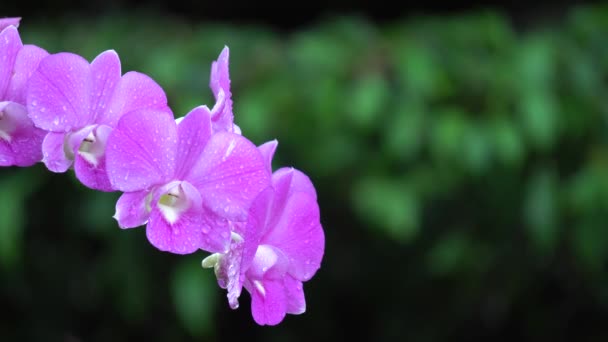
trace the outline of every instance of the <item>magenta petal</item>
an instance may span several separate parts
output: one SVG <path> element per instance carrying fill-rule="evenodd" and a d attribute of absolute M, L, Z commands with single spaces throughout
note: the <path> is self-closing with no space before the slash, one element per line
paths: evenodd
<path fill-rule="evenodd" d="M 20 17 L 16 17 L 12 18 L 4 18 L 0 19 L 0 31 L 1 31 L 7 27 L 10 26 L 18 27 L 21 19 Z"/>
<path fill-rule="evenodd" d="M 6 166 L 10 166 L 14 165 L 14 154 L 10 146 L 5 140 L 1 139 L 0 140 L 0 166 L 4 167 Z"/>
<path fill-rule="evenodd" d="M 262 156 L 258 149 L 248 140 L 240 135 L 224 132 L 220 132 L 213 135 L 204 150 L 201 160 L 193 169 L 187 179 L 198 188 L 203 197 L 203 201 L 211 210 L 224 217 L 231 220 L 244 221 L 246 217 L 248 208 L 255 196 L 269 184 L 269 176 Z"/>
<path fill-rule="evenodd" d="M 202 237 L 201 232 L 201 217 L 200 212 L 190 211 L 183 214 L 177 222 L 171 224 L 166 221 L 159 210 L 157 208 L 151 210 L 149 221 L 146 230 L 147 237 L 151 244 L 160 250 L 178 254 L 189 254 L 197 251 L 201 243 Z"/>
<path fill-rule="evenodd" d="M 24 105 L 26 104 L 26 89 L 27 83 L 32 74 L 34 73 L 42 59 L 49 55 L 47 51 L 39 47 L 32 45 L 24 45 L 17 55 L 14 67 L 13 75 L 10 81 L 8 90 L 7 91 L 7 99 Z"/>
<path fill-rule="evenodd" d="M 211 130 L 210 113 L 207 107 L 202 106 L 194 109 L 185 116 L 179 123 L 177 128 L 178 132 L 178 144 L 176 160 L 177 169 L 176 174 L 176 178 L 185 178 L 194 165 L 199 159 L 211 135 Z"/>
<path fill-rule="evenodd" d="M 53 172 L 60 173 L 66 172 L 72 164 L 73 160 L 66 155 L 66 151 L 64 147 L 64 144 L 66 140 L 66 133 L 58 133 L 50 132 L 45 137 L 42 144 L 43 162 L 48 169 Z"/>
<path fill-rule="evenodd" d="M 106 171 L 105 148 L 108 137 L 113 129 L 105 125 L 99 125 L 92 131 L 95 141 L 93 144 L 86 142 L 82 142 L 79 149 L 75 155 L 75 162 L 74 167 L 76 175 L 80 182 L 89 188 L 101 191 L 110 192 L 114 190 L 111 185 Z"/>
<path fill-rule="evenodd" d="M 123 193 L 116 203 L 116 211 L 114 217 L 117 221 L 120 228 L 134 228 L 143 225 L 148 221 L 149 213 L 146 202 L 149 195 L 151 195 L 149 191 L 145 190 L 142 191 Z"/>
<path fill-rule="evenodd" d="M 7 153 L 10 150 L 13 157 L 10 165 L 21 166 L 21 167 L 30 166 L 42 160 L 42 141 L 47 133 L 35 127 L 27 115 L 26 109 L 23 105 L 13 102 L 0 102 L 0 136 L 0 140 L 4 142 L 8 148 Z M 4 161 L 8 161 L 9 157 L 4 157 Z"/>
<path fill-rule="evenodd" d="M 315 188 L 309 177 L 305 174 L 297 169 L 284 167 L 279 169 L 272 174 L 272 184 L 279 196 L 286 197 L 295 192 L 303 192 L 307 193 L 316 199 L 317 197 Z"/>
<path fill-rule="evenodd" d="M 265 163 L 267 167 L 267 171 L 272 174 L 272 162 L 278 143 L 279 142 L 275 139 L 276 140 L 269 141 L 258 147 L 265 161 Z"/>
<path fill-rule="evenodd" d="M 17 29 L 13 26 L 9 26 L 0 32 L 0 100 L 4 100 L 8 99 L 6 95 L 10 80 L 13 74 L 14 65 L 19 51 L 22 47 L 22 43 Z"/>
<path fill-rule="evenodd" d="M 173 176 L 175 167 L 175 153 L 177 145 L 177 128 L 173 117 L 170 113 L 150 110 L 143 110 L 129 113 L 122 118 L 108 139 L 106 150 L 106 165 L 110 181 L 114 189 L 129 192 L 143 190 L 164 182 Z"/>
<path fill-rule="evenodd" d="M 245 284 L 248 291 L 250 292 L 252 300 L 251 307 L 253 317 L 256 323 L 260 325 L 275 325 L 281 322 L 285 317 L 287 309 L 287 303 L 286 292 L 281 279 L 273 280 L 264 279 L 263 281 L 257 280 L 252 281 Z"/>
<path fill-rule="evenodd" d="M 302 282 L 293 278 L 287 274 L 284 279 L 284 286 L 286 291 L 287 299 L 287 313 L 292 314 L 303 314 L 306 310 L 306 303 L 303 288 Z"/>
<path fill-rule="evenodd" d="M 228 251 L 230 242 L 230 222 L 224 218 L 218 215 L 206 208 L 203 208 L 202 219 L 201 223 L 202 235 L 203 240 L 200 246 L 201 249 L 211 253 L 225 253 Z"/>
<path fill-rule="evenodd" d="M 97 119 L 97 122 L 103 123 L 103 118 L 106 117 L 105 112 L 110 110 L 109 105 L 110 100 L 114 94 L 114 91 L 121 78 L 121 65 L 120 60 L 117 54 L 114 50 L 107 50 L 100 54 L 92 61 L 90 66 L 92 79 L 91 98 L 91 110 Z M 115 125 L 116 121 L 111 124 Z"/>
<path fill-rule="evenodd" d="M 212 62 L 211 72 L 210 79 L 210 86 L 217 100 L 220 90 L 223 90 L 227 98 L 231 98 L 230 88 L 229 67 L 228 69 L 229 59 L 229 49 L 226 45 L 218 57 L 217 61 Z"/>
<path fill-rule="evenodd" d="M 290 267 L 288 272 L 296 279 L 302 281 L 306 281 L 310 279 L 319 268 L 324 251 L 324 234 L 320 222 L 319 213 L 319 209 L 315 199 L 308 194 L 301 192 L 297 192 L 290 196 L 284 208 L 283 212 L 274 214 L 279 214 L 280 218 L 277 224 L 267 234 L 263 239 L 263 243 L 273 246 L 282 251 L 291 263 Z"/>
<path fill-rule="evenodd" d="M 109 105 L 107 110 L 102 117 L 98 118 L 97 122 L 113 126 L 118 122 L 121 116 L 134 110 L 151 109 L 169 112 L 171 111 L 167 106 L 167 99 L 163 89 L 151 78 L 144 74 L 136 72 L 127 72 L 120 80 Z"/>
<path fill-rule="evenodd" d="M 237 133 L 237 127 L 235 128 L 233 123 L 234 117 L 232 110 L 232 100 L 226 97 L 226 93 L 221 88 L 216 96 L 216 103 L 211 111 L 211 117 L 212 125 L 214 132 L 218 132 L 223 131 L 232 132 L 240 134 L 240 128 Z"/>
<path fill-rule="evenodd" d="M 149 241 L 156 247 L 161 250 L 179 254 L 188 254 L 198 250 L 203 243 L 205 226 L 203 219 L 200 196 L 197 190 L 186 182 L 173 182 L 155 191 L 154 198 L 152 202 L 152 209 L 146 231 Z M 162 203 L 162 197 L 175 188 L 179 188 L 179 193 L 181 202 L 184 206 L 182 211 L 178 209 L 174 210 L 172 214 L 168 216 L 167 211 L 172 211 L 172 207 L 168 207 Z"/>
<path fill-rule="evenodd" d="M 29 81 L 26 99 L 29 114 L 35 125 L 47 131 L 60 132 L 68 132 L 85 126 L 92 123 L 94 118 L 90 109 L 90 71 L 88 62 L 81 57 L 71 53 L 59 53 L 46 57 L 41 61 L 37 70 L 32 75 Z"/>

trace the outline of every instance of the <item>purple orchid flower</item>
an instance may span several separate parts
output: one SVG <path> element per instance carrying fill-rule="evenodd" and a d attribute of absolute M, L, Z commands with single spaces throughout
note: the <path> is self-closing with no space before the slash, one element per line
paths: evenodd
<path fill-rule="evenodd" d="M 80 56 L 70 53 L 58 53 L 44 58 L 30 80 L 27 95 L 27 106 L 30 117 L 36 126 L 48 132 L 42 143 L 43 161 L 49 170 L 60 173 L 66 171 L 73 165 L 77 178 L 87 187 L 103 191 L 113 191 L 106 170 L 105 145 L 110 132 L 124 114 L 139 109 L 156 109 L 170 112 L 165 94 L 161 87 L 149 77 L 137 72 L 129 72 L 121 77 L 121 66 L 119 58 L 115 51 L 109 50 L 100 54 L 90 64 Z"/>
<path fill-rule="evenodd" d="M 36 46 L 30 45 L 23 45 L 16 27 L 19 22 L 19 18 L 0 19 L 0 150 L 0 166 L 31 166 L 42 159 L 41 145 L 46 132 L 35 127 L 27 115 L 27 110 L 25 106 L 25 91 L 28 80 L 42 59 L 48 55 L 46 51 Z"/>
<path fill-rule="evenodd" d="M 232 241 L 228 254 L 213 254 L 203 260 L 203 267 L 214 267 L 220 287 L 227 289 L 229 304 L 233 309 L 238 307 L 238 298 L 244 286 L 252 297 L 252 313 L 255 321 L 261 325 L 275 325 L 281 322 L 286 314 L 302 314 L 306 308 L 302 283 L 309 280 L 319 268 L 324 251 L 324 233 L 320 223 L 319 210 L 314 187 L 307 176 L 293 168 L 281 168 L 272 175 L 272 186 L 261 192 L 251 205 L 247 222 L 233 226 Z"/>
<path fill-rule="evenodd" d="M 207 107 L 201 106 L 194 109 L 178 122 L 168 113 L 156 111 L 134 112 L 124 116 L 109 137 L 107 148 L 107 167 L 110 180 L 114 188 L 125 192 L 117 202 L 115 218 L 122 229 L 136 227 L 147 223 L 146 233 L 149 240 L 158 249 L 179 254 L 189 254 L 200 248 L 212 252 L 226 252 L 230 243 L 231 227 L 234 222 L 245 221 L 251 201 L 270 183 L 270 176 L 261 153 L 250 141 L 239 135 L 227 132 L 212 133 L 211 114 Z"/>
<path fill-rule="evenodd" d="M 230 88 L 229 65 L 229 49 L 226 45 L 216 61 L 212 62 L 210 78 L 210 86 L 216 100 L 215 106 L 211 109 L 212 125 L 214 132 L 223 131 L 233 132 L 237 134 L 241 134 L 241 130 L 234 122 L 232 94 Z"/>

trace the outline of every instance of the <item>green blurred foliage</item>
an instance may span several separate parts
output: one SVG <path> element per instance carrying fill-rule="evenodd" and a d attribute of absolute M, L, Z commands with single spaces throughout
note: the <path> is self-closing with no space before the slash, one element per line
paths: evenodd
<path fill-rule="evenodd" d="M 316 185 L 327 239 L 326 256 L 318 276 L 307 285 L 308 312 L 272 329 L 256 329 L 245 304 L 236 313 L 228 310 L 224 292 L 215 286 L 212 273 L 199 267 L 203 254 L 181 257 L 160 253 L 148 245 L 143 229 L 120 232 L 111 217 L 117 194 L 100 194 L 81 188 L 70 175 L 51 175 L 38 166 L 29 170 L 0 169 L 0 236 L 1 294 L 9 299 L 6 308 L 36 327 L 28 331 L 22 323 L 0 323 L 8 339 L 42 339 L 42 328 L 54 339 L 84 336 L 84 340 L 123 340 L 142 338 L 165 340 L 206 339 L 254 336 L 271 340 L 340 339 L 347 330 L 364 339 L 427 341 L 483 337 L 490 340 L 508 331 L 518 340 L 537 339 L 574 340 L 579 324 L 599 340 L 608 340 L 608 333 L 591 321 L 583 324 L 576 320 L 581 311 L 608 319 L 608 40 L 608 6 L 573 7 L 566 17 L 517 32 L 501 14 L 490 11 L 447 17 L 417 17 L 377 26 L 360 17 L 335 18 L 284 36 L 263 27 L 189 23 L 152 14 L 111 16 L 92 19 L 59 18 L 30 23 L 25 17 L 20 28 L 24 42 L 41 45 L 51 52 L 72 51 L 91 59 L 105 49 L 115 49 L 121 57 L 124 71 L 135 70 L 148 74 L 165 88 L 176 117 L 201 104 L 214 105 L 208 86 L 210 63 L 228 44 L 236 123 L 256 145 L 275 138 L 280 142 L 273 167 L 293 166 L 309 174 Z M 23 312 L 47 291 L 59 297 L 43 300 L 38 313 Z M 72 324 L 77 314 L 86 322 L 102 318 L 92 331 Z"/>

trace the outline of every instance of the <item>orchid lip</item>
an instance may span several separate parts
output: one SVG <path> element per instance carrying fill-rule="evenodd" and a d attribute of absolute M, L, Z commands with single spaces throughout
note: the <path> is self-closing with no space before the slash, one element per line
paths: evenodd
<path fill-rule="evenodd" d="M 167 192 L 161 195 L 157 203 L 157 205 L 163 216 L 168 223 L 173 224 L 178 220 L 181 214 L 188 209 L 190 205 L 189 201 L 184 192 L 181 188 L 181 185 L 176 185 Z"/>
<path fill-rule="evenodd" d="M 10 132 L 11 131 L 10 122 L 7 121 L 9 120 L 5 120 L 5 115 L 4 110 L 0 110 L 0 139 L 10 143 L 12 139 Z"/>

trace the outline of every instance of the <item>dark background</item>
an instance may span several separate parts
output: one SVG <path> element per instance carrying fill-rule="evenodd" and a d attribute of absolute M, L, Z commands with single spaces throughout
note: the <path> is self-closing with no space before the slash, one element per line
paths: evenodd
<path fill-rule="evenodd" d="M 166 91 L 177 116 L 202 103 L 213 104 L 208 82 L 210 64 L 225 45 L 231 46 L 231 73 L 236 123 L 243 129 L 243 134 L 257 144 L 276 138 L 280 141 L 274 167 L 293 166 L 309 174 L 317 188 L 327 249 L 321 270 L 305 286 L 308 308 L 306 314 L 288 317 L 277 327 L 257 327 L 250 315 L 248 294 L 242 296 L 240 309 L 231 311 L 211 272 L 200 267 L 203 252 L 183 257 L 160 252 L 149 245 L 143 228 L 121 231 L 111 217 L 118 194 L 97 193 L 80 186 L 71 174 L 51 174 L 40 165 L 27 169 L 0 169 L 0 302 L 5 318 L 0 321 L 0 341 L 244 340 L 295 341 L 325 340 L 438 341 L 503 340 L 604 341 L 608 340 L 608 115 L 608 7 L 602 2 L 567 1 L 505 4 L 494 2 L 424 3 L 396 6 L 339 2 L 272 5 L 228 2 L 172 2 L 63 1 L 45 3 L 3 2 L 0 16 L 23 16 L 20 32 L 25 43 L 38 44 L 51 52 L 72 51 L 90 60 L 107 48 L 117 49 L 125 71 L 136 70 L 151 75 Z"/>

